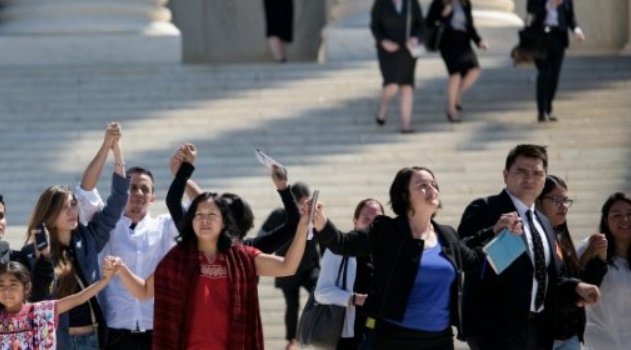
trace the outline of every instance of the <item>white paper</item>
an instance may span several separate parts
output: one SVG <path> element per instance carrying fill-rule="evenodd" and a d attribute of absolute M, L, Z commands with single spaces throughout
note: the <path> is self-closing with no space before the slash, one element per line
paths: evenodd
<path fill-rule="evenodd" d="M 261 150 L 257 148 L 255 148 L 255 154 L 256 156 L 258 161 L 269 169 L 272 169 L 272 166 L 275 165 L 282 169 L 286 168 L 281 164 L 272 158 L 270 157 Z"/>

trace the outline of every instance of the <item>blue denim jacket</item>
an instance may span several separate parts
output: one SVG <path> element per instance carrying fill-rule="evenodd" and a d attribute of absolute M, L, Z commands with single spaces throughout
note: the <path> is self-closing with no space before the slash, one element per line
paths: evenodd
<path fill-rule="evenodd" d="M 91 221 L 85 226 L 81 224 L 72 234 L 70 245 L 75 253 L 75 268 L 78 268 L 88 285 L 94 283 L 100 279 L 100 272 L 98 255 L 108 241 L 111 232 L 120 218 L 128 199 L 130 181 L 114 172 L 112 180 L 111 193 L 103 210 L 95 214 Z M 69 324 L 69 315 L 67 311 L 66 313 L 59 315 L 59 322 L 57 330 L 57 348 L 62 349 L 70 348 L 70 337 L 68 332 Z M 92 303 L 99 325 L 99 337 L 102 341 L 104 332 L 107 327 L 98 303 Z M 33 271 L 37 268 L 33 245 L 29 244 L 23 248 Z M 58 299 L 55 293 L 55 280 L 47 292 L 41 294 L 46 296 L 42 299 Z M 52 257 L 51 264 L 55 263 Z"/>

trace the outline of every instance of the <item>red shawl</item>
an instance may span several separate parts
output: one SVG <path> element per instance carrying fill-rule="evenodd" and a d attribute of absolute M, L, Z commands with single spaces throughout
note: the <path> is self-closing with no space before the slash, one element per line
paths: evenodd
<path fill-rule="evenodd" d="M 158 265 L 154 275 L 155 291 L 154 318 L 153 329 L 153 350 L 174 350 L 185 349 L 187 329 L 190 325 L 186 313 L 190 300 L 191 292 L 200 272 L 197 247 L 183 247 L 178 245 L 171 249 Z M 258 297 L 256 269 L 253 256 L 247 253 L 241 244 L 234 244 L 225 254 L 228 268 L 231 302 L 230 341 L 229 350 L 253 350 L 264 349 Z"/>

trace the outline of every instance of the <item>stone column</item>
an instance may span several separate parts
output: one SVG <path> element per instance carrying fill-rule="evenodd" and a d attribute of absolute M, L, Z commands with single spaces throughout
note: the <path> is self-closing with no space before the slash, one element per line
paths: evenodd
<path fill-rule="evenodd" d="M 519 26 L 523 25 L 522 20 L 514 13 L 515 5 L 513 0 L 472 0 L 475 20 L 477 25 L 489 27 Z"/>
<path fill-rule="evenodd" d="M 631 55 L 631 0 L 628 0 L 627 3 L 628 11 L 626 19 L 627 31 L 627 40 L 626 44 L 620 53 L 620 54 L 625 55 Z"/>
<path fill-rule="evenodd" d="M 37 61 L 37 57 L 45 57 L 47 63 L 113 62 L 178 61 L 180 56 L 179 31 L 171 22 L 171 12 L 164 6 L 168 0 L 0 0 L 0 42 L 16 50 L 11 58 L 23 63 L 23 59 Z M 6 62 L 7 56 L 0 62 Z"/>

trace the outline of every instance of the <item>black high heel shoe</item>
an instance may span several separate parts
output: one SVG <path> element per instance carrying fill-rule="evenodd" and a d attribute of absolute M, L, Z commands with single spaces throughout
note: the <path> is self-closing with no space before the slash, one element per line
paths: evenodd
<path fill-rule="evenodd" d="M 452 115 L 447 111 L 446 114 L 446 116 L 449 122 L 452 123 L 460 123 L 462 120 L 459 118 L 457 118 Z"/>
<path fill-rule="evenodd" d="M 385 117 L 384 119 L 379 118 L 379 117 L 378 113 L 375 117 L 375 120 L 378 125 L 381 126 L 385 125 L 386 121 Z"/>

